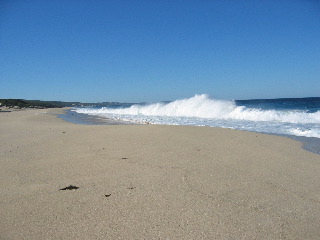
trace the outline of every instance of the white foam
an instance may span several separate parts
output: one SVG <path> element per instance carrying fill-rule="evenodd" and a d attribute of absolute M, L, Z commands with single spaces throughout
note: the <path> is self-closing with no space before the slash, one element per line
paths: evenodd
<path fill-rule="evenodd" d="M 320 138 L 320 130 L 316 129 L 309 129 L 305 130 L 298 128 L 294 128 L 296 129 L 291 129 L 291 134 L 294 135 L 298 136 L 311 137 Z"/>
<path fill-rule="evenodd" d="M 91 108 L 83 109 L 78 109 L 76 112 L 97 115 L 106 115 L 110 114 L 123 115 L 130 115 L 134 117 L 139 116 L 149 116 L 182 117 L 220 119 L 237 120 L 260 121 L 285 122 L 292 123 L 320 123 L 320 112 L 310 113 L 299 111 L 286 111 L 268 110 L 252 109 L 241 106 L 236 106 L 234 101 L 219 100 L 211 99 L 207 95 L 203 94 L 201 95 L 195 95 L 193 98 L 178 100 L 166 104 L 164 103 L 158 103 L 146 105 L 134 105 L 128 108 L 124 108 L 116 109 L 112 108 L 90 109 Z"/>
<path fill-rule="evenodd" d="M 89 108 L 78 108 L 75 112 L 108 117 L 116 120 L 129 121 L 135 123 L 162 124 L 179 125 L 186 125 L 205 126 L 229 128 L 275 134 L 285 134 L 309 137 L 315 137 L 320 138 L 320 111 L 314 113 L 310 113 L 296 110 L 292 111 L 264 110 L 253 108 L 247 108 L 243 106 L 236 106 L 234 101 L 210 99 L 206 94 L 201 95 L 195 95 L 193 98 L 178 100 L 168 103 L 158 103 L 146 105 L 134 105 L 128 108 L 103 108 L 99 109 Z"/>

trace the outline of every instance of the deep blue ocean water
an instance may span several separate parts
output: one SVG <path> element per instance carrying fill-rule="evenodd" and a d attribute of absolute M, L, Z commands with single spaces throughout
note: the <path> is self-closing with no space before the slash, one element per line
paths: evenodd
<path fill-rule="evenodd" d="M 320 97 L 314 97 L 312 98 L 292 98 L 270 99 L 266 99 L 244 100 L 237 100 L 235 101 L 237 106 L 244 106 L 248 108 L 258 108 L 264 110 L 296 110 L 305 111 L 309 113 L 313 113 L 319 111 L 320 109 Z"/>

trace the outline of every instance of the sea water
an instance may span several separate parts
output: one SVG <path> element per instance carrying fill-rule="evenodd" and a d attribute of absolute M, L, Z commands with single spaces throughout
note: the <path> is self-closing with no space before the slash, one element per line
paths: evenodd
<path fill-rule="evenodd" d="M 125 123 L 144 124 L 190 125 L 197 126 L 203 126 L 227 128 L 271 134 L 283 135 L 300 136 L 316 138 L 320 138 L 320 98 L 272 99 L 246 100 L 222 100 L 211 98 L 207 94 L 202 94 L 186 99 L 182 99 L 169 102 L 161 102 L 146 104 L 134 104 L 130 106 L 126 106 L 91 108 L 77 108 L 72 111 L 79 113 L 104 118 L 115 122 L 120 121 Z"/>

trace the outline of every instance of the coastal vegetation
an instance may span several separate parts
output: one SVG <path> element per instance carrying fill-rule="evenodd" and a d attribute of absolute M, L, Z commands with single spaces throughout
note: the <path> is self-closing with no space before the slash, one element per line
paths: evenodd
<path fill-rule="evenodd" d="M 51 101 L 31 100 L 19 99 L 0 99 L 0 107 L 3 108 L 21 109 L 28 108 L 42 109 L 45 108 L 52 108 L 73 107 L 86 107 L 105 106 L 110 106 L 125 105 L 125 103 L 113 102 L 90 103 L 73 102 L 53 101 Z M 130 105 L 132 104 L 128 103 L 126 104 Z"/>
<path fill-rule="evenodd" d="M 35 108 L 39 109 L 44 108 L 53 108 L 64 107 L 64 104 L 57 102 L 51 102 L 36 100 L 32 100 L 14 99 L 0 99 L 0 103 L 1 107 L 12 108 L 16 109 L 31 108 Z"/>

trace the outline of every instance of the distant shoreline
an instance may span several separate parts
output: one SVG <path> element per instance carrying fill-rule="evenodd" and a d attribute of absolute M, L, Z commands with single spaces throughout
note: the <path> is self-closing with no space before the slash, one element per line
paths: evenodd
<path fill-rule="evenodd" d="M 58 114 L 58 117 L 68 122 L 69 122 L 82 125 L 138 125 L 133 123 L 124 121 L 111 119 L 99 116 L 95 116 L 79 113 L 72 111 L 73 108 L 67 108 L 69 109 L 65 109 L 63 114 Z"/>

